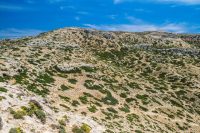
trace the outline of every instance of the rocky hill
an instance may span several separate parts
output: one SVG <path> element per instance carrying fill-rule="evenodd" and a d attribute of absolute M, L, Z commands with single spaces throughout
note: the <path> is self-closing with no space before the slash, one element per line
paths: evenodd
<path fill-rule="evenodd" d="M 14 40 L 0 40 L 0 133 L 181 133 L 200 133 L 200 128 L 200 35 L 193 35 L 177 34 L 161 32 L 144 32 L 140 33 L 122 32 L 113 32 L 99 31 L 91 29 L 69 28 L 64 28 L 41 34 L 35 37 L 30 37 Z"/>

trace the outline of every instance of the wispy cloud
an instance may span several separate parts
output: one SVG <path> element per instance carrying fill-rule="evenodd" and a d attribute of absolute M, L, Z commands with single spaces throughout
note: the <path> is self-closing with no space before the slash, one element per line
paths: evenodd
<path fill-rule="evenodd" d="M 73 6 L 60 6 L 60 10 L 71 9 L 71 10 L 75 10 L 77 8 Z"/>
<path fill-rule="evenodd" d="M 157 25 L 151 24 L 127 24 L 111 25 L 99 25 L 87 24 L 83 25 L 89 28 L 92 28 L 100 30 L 115 31 L 125 31 L 134 32 L 151 31 L 164 31 L 178 33 L 182 33 L 189 32 L 189 29 L 183 24 L 168 23 L 168 24 Z"/>
<path fill-rule="evenodd" d="M 47 0 L 47 2 L 51 3 L 55 3 L 67 1 L 65 0 Z"/>
<path fill-rule="evenodd" d="M 125 18 L 131 22 L 132 23 L 137 23 L 135 24 L 140 23 L 141 24 L 142 23 L 146 23 L 141 19 L 137 18 L 133 16 L 127 16 L 127 14 Z"/>
<path fill-rule="evenodd" d="M 84 15 L 89 15 L 89 12 L 83 11 L 78 11 L 77 14 Z"/>
<path fill-rule="evenodd" d="M 12 11 L 10 10 L 20 11 L 26 9 L 24 7 L 13 5 L 0 5 L 0 10 L 7 10 Z"/>
<path fill-rule="evenodd" d="M 9 4 L 0 4 L 0 11 L 33 11 L 38 10 L 29 6 L 19 5 L 17 4 L 13 5 L 15 4 L 11 4 L 7 3 Z"/>
<path fill-rule="evenodd" d="M 1 29 L 0 32 L 0 38 L 18 38 L 28 36 L 34 36 L 39 34 L 40 33 L 44 32 L 45 31 L 34 29 L 19 29 L 13 28 L 10 28 L 6 29 Z"/>
<path fill-rule="evenodd" d="M 116 19 L 117 15 L 113 14 L 109 15 L 107 17 L 113 20 Z"/>
<path fill-rule="evenodd" d="M 165 3 L 180 4 L 195 5 L 200 4 L 200 0 L 147 0 L 144 2 L 152 2 L 161 3 Z M 113 0 L 114 3 L 117 4 L 125 2 L 142 2 L 139 0 Z"/>
<path fill-rule="evenodd" d="M 31 4 L 35 3 L 35 1 L 33 0 L 25 0 L 26 3 Z"/>
<path fill-rule="evenodd" d="M 79 15 L 78 17 L 77 15 L 74 19 L 77 21 L 81 20 L 80 19 Z"/>
<path fill-rule="evenodd" d="M 148 13 L 153 11 L 141 8 L 137 8 L 135 9 L 134 10 L 134 11 L 139 12 L 143 12 Z"/>

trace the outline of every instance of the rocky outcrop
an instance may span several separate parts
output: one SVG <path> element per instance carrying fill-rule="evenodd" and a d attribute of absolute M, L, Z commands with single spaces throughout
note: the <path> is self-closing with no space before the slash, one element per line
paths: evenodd
<path fill-rule="evenodd" d="M 82 66 L 83 67 L 93 67 L 93 65 L 84 63 L 70 63 L 64 62 L 66 63 L 59 64 L 55 66 L 56 69 L 61 72 L 68 72 L 75 71 L 79 72 Z"/>
<path fill-rule="evenodd" d="M 196 49 L 188 48 L 156 48 L 152 46 L 154 45 L 150 44 L 139 44 L 135 45 L 131 48 L 143 50 L 150 51 L 158 52 L 164 54 L 171 54 L 178 55 L 182 56 L 180 55 L 193 56 L 200 56 L 200 50 Z"/>

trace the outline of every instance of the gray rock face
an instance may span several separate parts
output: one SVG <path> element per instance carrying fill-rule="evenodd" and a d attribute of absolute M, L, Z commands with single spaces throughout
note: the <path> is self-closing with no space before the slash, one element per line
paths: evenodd
<path fill-rule="evenodd" d="M 138 49 L 148 51 L 153 51 L 165 54 L 172 54 L 179 55 L 194 56 L 200 56 L 200 51 L 196 49 L 186 48 L 188 49 L 178 48 L 156 48 L 154 47 L 150 44 L 137 44 L 139 45 L 134 45 L 133 47 L 134 49 Z"/>
<path fill-rule="evenodd" d="M 58 64 L 56 67 L 56 69 L 62 72 L 79 71 L 81 67 L 93 67 L 93 65 L 84 63 L 61 63 L 63 64 Z"/>

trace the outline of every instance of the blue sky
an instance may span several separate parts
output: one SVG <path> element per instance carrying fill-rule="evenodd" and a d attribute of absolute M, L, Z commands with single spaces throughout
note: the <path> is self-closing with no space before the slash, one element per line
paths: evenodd
<path fill-rule="evenodd" d="M 43 32 L 59 28 L 68 27 L 80 27 L 93 28 L 103 30 L 110 30 L 114 31 L 118 30 L 125 31 L 132 31 L 136 32 L 141 31 L 155 31 L 155 30 L 172 32 L 179 33 L 200 33 L 200 0 L 0 0 L 0 38 L 9 38 L 33 35 Z"/>

